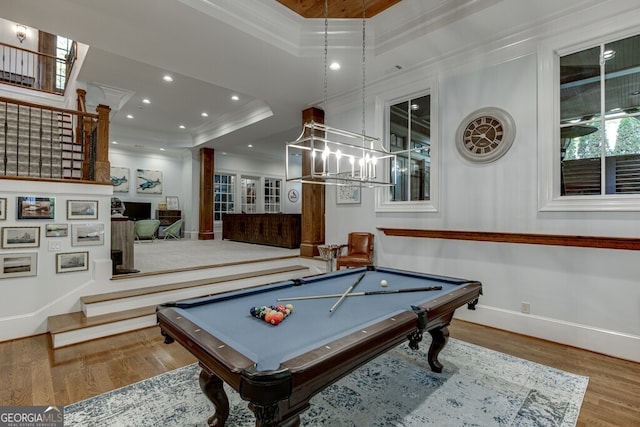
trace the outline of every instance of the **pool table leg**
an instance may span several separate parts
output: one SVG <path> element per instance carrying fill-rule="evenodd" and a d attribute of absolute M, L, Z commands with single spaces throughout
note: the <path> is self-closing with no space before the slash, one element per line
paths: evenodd
<path fill-rule="evenodd" d="M 443 365 L 437 359 L 440 352 L 444 347 L 448 341 L 449 337 L 449 331 L 447 325 L 442 327 L 429 330 L 429 332 L 432 337 L 432 342 L 429 348 L 428 353 L 428 362 L 433 372 L 441 373 L 443 369 Z"/>
<path fill-rule="evenodd" d="M 251 404 L 250 407 L 256 417 L 256 427 L 269 427 L 273 426 L 284 427 L 300 427 L 300 418 L 298 414 L 284 421 L 275 421 L 279 412 L 279 408 L 277 402 L 273 405 L 265 406 Z"/>
<path fill-rule="evenodd" d="M 208 425 L 212 427 L 223 427 L 229 415 L 229 401 L 223 386 L 223 382 L 220 378 L 204 369 L 202 369 L 199 378 L 200 387 L 207 398 L 213 403 L 215 410 L 214 414 L 208 419 Z"/>

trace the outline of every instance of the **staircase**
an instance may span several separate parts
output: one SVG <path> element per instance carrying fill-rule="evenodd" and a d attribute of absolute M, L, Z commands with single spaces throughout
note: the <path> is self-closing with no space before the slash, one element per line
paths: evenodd
<path fill-rule="evenodd" d="M 283 258 L 236 263 L 232 265 L 220 265 L 201 271 L 205 277 L 186 281 L 178 280 L 185 275 L 179 272 L 160 275 L 141 275 L 130 278 L 124 276 L 112 279 L 116 291 L 81 297 L 82 311 L 48 317 L 48 325 L 53 349 L 99 338 L 156 325 L 155 309 L 158 304 L 188 298 L 213 295 L 320 273 L 324 267 L 324 261 L 311 260 L 294 257 Z"/>
<path fill-rule="evenodd" d="M 4 101 L 0 105 L 0 175 L 56 179 L 82 179 L 83 149 L 82 145 L 75 142 L 73 118 L 71 114 L 26 105 L 14 104 Z"/>

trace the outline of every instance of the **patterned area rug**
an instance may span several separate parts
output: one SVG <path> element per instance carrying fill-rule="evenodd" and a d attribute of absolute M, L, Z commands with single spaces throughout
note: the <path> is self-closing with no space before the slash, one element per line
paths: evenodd
<path fill-rule="evenodd" d="M 432 373 L 426 361 L 427 342 L 423 342 L 419 351 L 412 351 L 404 344 L 377 358 L 326 389 L 311 400 L 311 409 L 301 416 L 301 425 L 310 427 L 436 426 L 440 427 L 481 426 L 575 426 L 589 379 L 456 340 L 451 339 L 438 358 L 445 367 L 441 374 Z M 214 407 L 201 392 L 198 383 L 199 367 L 194 364 L 66 407 L 64 417 L 67 426 L 136 426 L 174 426 L 178 427 L 204 426 Z M 230 401 L 231 413 L 226 425 L 230 427 L 254 427 L 255 419 L 237 393 L 225 385 Z"/>

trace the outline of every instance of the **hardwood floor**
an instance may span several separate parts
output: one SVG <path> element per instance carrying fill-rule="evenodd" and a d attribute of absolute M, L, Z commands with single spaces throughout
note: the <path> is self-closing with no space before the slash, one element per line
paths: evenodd
<path fill-rule="evenodd" d="M 195 358 L 178 344 L 165 345 L 157 327 L 153 327 L 54 350 L 51 349 L 48 334 L 0 343 L 0 405 L 66 405 L 196 362 Z M 578 421 L 578 426 L 604 426 L 619 427 L 640 425 L 640 364 L 625 361 L 537 339 L 460 321 L 454 321 L 450 327 L 451 337 L 577 374 L 588 376 L 590 380 Z"/>

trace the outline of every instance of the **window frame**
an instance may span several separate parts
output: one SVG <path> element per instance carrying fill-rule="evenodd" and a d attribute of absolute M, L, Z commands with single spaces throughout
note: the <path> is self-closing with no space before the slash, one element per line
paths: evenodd
<path fill-rule="evenodd" d="M 282 213 L 282 200 L 283 180 L 280 178 L 276 178 L 267 176 L 263 178 L 263 196 L 264 212 L 269 214 L 274 213 Z M 277 207 L 277 210 L 274 211 L 270 210 L 270 207 Z M 273 193 L 273 190 L 279 190 L 279 192 Z M 275 202 L 271 202 L 270 199 L 275 199 Z M 268 184 L 273 183 L 273 186 Z"/>
<path fill-rule="evenodd" d="M 538 210 L 540 211 L 640 211 L 640 194 L 613 194 L 561 196 L 560 131 L 560 57 L 639 34 L 637 23 L 627 22 L 628 16 L 624 18 L 617 17 L 598 21 L 593 24 L 580 27 L 579 29 L 555 36 L 541 42 L 538 48 Z M 585 40 L 585 34 L 590 34 L 590 38 Z"/>
<path fill-rule="evenodd" d="M 236 174 L 232 173 L 219 172 L 214 174 L 214 222 L 222 222 L 222 217 L 224 213 L 234 213 L 236 209 L 237 176 Z M 215 182 L 215 176 L 221 176 L 228 177 L 232 179 L 233 183 L 219 183 L 220 185 L 231 186 L 231 192 L 219 193 L 220 194 L 231 195 L 233 199 L 232 203 L 228 201 L 222 202 L 223 201 L 217 202 L 215 199 L 217 194 L 216 189 L 216 185 L 219 184 Z M 224 205 L 228 207 L 230 203 L 233 205 L 233 209 L 224 211 L 216 211 L 215 207 L 217 203 L 221 204 L 220 206 Z M 218 212 L 220 214 L 219 219 L 215 219 Z"/>
<path fill-rule="evenodd" d="M 411 89 L 407 89 L 400 94 L 398 89 L 391 89 L 378 95 L 375 102 L 375 115 L 382 120 L 376 120 L 376 135 L 380 135 L 383 146 L 388 150 L 390 146 L 389 136 L 390 124 L 390 107 L 395 104 L 428 95 L 430 96 L 431 121 L 430 172 L 429 190 L 430 194 L 430 200 L 402 201 L 392 201 L 387 187 L 376 189 L 375 206 L 376 212 L 438 212 L 440 199 L 440 150 L 438 100 L 438 87 L 436 79 L 423 79 L 413 84 Z M 385 169 L 385 179 L 390 174 L 388 165 Z"/>
<path fill-rule="evenodd" d="M 263 189 L 261 188 L 262 184 L 261 176 L 245 174 L 241 174 L 239 179 L 241 212 L 246 213 L 256 213 L 260 212 L 260 203 Z M 255 193 L 252 197 L 253 199 L 253 204 L 248 201 L 247 181 L 252 181 Z"/>

